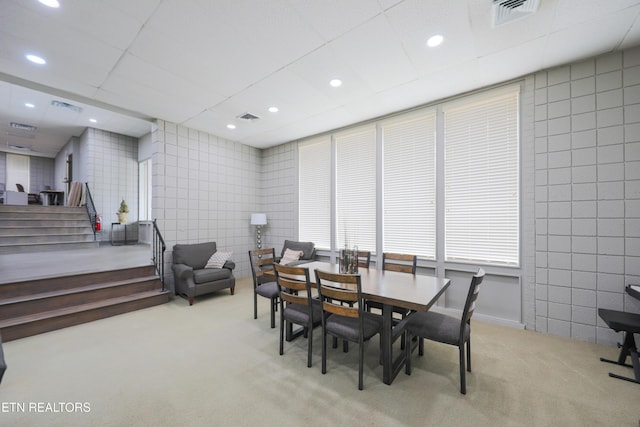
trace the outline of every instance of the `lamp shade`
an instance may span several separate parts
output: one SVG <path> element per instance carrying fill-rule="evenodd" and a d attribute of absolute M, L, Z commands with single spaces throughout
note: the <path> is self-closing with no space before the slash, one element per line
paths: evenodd
<path fill-rule="evenodd" d="M 267 217 L 265 213 L 253 213 L 251 216 L 251 225 L 266 225 L 267 223 Z"/>

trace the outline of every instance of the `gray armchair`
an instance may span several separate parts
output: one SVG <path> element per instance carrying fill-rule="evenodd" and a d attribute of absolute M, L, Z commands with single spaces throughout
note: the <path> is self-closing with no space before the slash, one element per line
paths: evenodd
<path fill-rule="evenodd" d="M 300 257 L 299 261 L 288 264 L 290 266 L 294 266 L 310 262 L 315 260 L 316 256 L 315 244 L 312 242 L 302 242 L 289 240 L 285 240 L 280 256 L 277 261 L 279 261 L 285 253 L 286 249 L 290 249 L 296 251 L 302 251 L 303 255 Z"/>
<path fill-rule="evenodd" d="M 232 296 L 234 294 L 235 286 L 235 279 L 231 271 L 235 268 L 235 263 L 228 259 L 222 268 L 204 268 L 211 256 L 216 252 L 216 242 L 206 242 L 208 243 L 190 244 L 176 244 L 173 248 L 173 268 L 175 283 L 175 291 L 176 295 L 181 294 L 187 297 L 192 306 L 194 297 L 218 291 L 229 287 Z"/>

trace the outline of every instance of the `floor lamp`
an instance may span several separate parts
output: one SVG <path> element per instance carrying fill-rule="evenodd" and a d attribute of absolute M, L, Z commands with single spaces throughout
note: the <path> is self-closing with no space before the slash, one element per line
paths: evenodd
<path fill-rule="evenodd" d="M 251 216 L 251 225 L 256 225 L 256 245 L 258 250 L 261 249 L 261 227 L 267 224 L 267 218 L 265 213 L 253 213 Z"/>

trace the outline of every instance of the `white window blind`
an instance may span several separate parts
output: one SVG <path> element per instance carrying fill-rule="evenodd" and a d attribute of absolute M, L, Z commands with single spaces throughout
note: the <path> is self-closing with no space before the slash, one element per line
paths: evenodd
<path fill-rule="evenodd" d="M 385 252 L 408 253 L 435 260 L 436 229 L 436 217 L 435 200 L 436 196 L 435 177 L 435 146 L 436 118 L 435 111 L 430 111 L 415 117 L 404 117 L 381 124 L 383 139 L 383 179 L 384 185 L 383 194 L 383 247 Z"/>
<path fill-rule="evenodd" d="M 346 242 L 349 246 L 357 245 L 360 250 L 376 251 L 376 150 L 375 127 L 371 127 L 355 129 L 336 135 L 337 165 L 336 185 L 337 233 L 338 248 L 343 248 Z"/>
<path fill-rule="evenodd" d="M 519 221 L 518 90 L 512 88 L 487 93 L 478 98 L 470 99 L 444 107 L 445 165 L 445 258 L 449 261 L 465 261 L 515 265 L 519 264 Z"/>
<path fill-rule="evenodd" d="M 331 245 L 331 142 L 330 135 L 313 139 L 299 145 L 299 240 L 304 241 L 313 241 L 316 247 L 322 249 L 330 249 Z"/>

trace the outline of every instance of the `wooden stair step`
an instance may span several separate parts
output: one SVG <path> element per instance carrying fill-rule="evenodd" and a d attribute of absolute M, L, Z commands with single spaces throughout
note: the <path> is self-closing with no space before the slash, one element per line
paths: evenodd
<path fill-rule="evenodd" d="M 104 318 L 161 304 L 168 302 L 170 296 L 168 291 L 148 291 L 121 297 L 113 298 L 85 304 L 32 314 L 0 321 L 0 330 L 4 341 L 8 341 L 68 327 Z"/>
<path fill-rule="evenodd" d="M 155 276 L 135 279 L 114 283 L 106 283 L 86 286 L 79 288 L 60 290 L 0 300 L 0 320 L 22 316 L 28 314 L 32 314 L 103 300 L 150 291 L 160 291 L 162 287 L 161 281 Z"/>
<path fill-rule="evenodd" d="M 116 281 L 99 283 L 81 286 L 73 288 L 62 289 L 8 298 L 0 299 L 0 306 L 7 304 L 11 304 L 41 299 L 67 295 L 108 288 L 149 281 L 158 280 L 158 276 L 144 276 L 131 279 Z"/>

